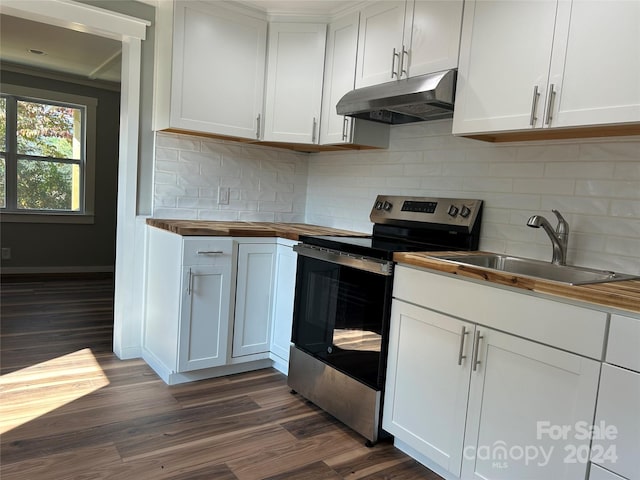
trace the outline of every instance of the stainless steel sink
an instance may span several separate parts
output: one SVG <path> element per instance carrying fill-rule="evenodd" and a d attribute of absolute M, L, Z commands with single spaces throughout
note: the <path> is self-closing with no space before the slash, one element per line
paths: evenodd
<path fill-rule="evenodd" d="M 618 281 L 639 278 L 636 276 L 607 271 L 575 266 L 561 265 L 526 258 L 500 254 L 489 253 L 464 256 L 433 256 L 438 259 L 462 265 L 467 265 L 521 276 L 548 280 L 573 285 L 578 285 Z"/>

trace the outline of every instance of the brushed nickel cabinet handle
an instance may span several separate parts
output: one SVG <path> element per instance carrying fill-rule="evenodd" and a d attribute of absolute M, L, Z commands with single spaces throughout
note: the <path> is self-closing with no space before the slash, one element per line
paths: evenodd
<path fill-rule="evenodd" d="M 342 139 L 343 141 L 347 141 L 347 133 L 348 119 L 345 115 L 343 119 Z"/>
<path fill-rule="evenodd" d="M 219 255 L 224 253 L 223 251 L 219 250 L 199 250 L 195 253 L 198 255 Z"/>
<path fill-rule="evenodd" d="M 317 135 L 317 118 L 315 117 L 313 117 L 312 132 L 312 143 L 316 143 Z"/>
<path fill-rule="evenodd" d="M 545 118 L 545 123 L 546 125 L 550 125 L 550 123 L 553 117 L 552 116 L 552 111 L 556 94 L 556 92 L 554 88 L 555 86 L 556 85 L 552 84 L 550 86 L 549 98 L 547 106 L 547 110 Z"/>
<path fill-rule="evenodd" d="M 406 50 L 404 45 L 403 44 L 400 59 L 400 67 L 399 65 L 400 76 L 405 75 L 403 76 L 408 76 L 408 72 L 407 72 L 404 59 L 407 58 L 407 65 L 408 63 L 408 50 Z"/>
<path fill-rule="evenodd" d="M 473 371 L 477 371 L 477 367 L 481 364 L 481 360 L 479 360 L 479 349 L 480 341 L 483 337 L 484 338 L 481 334 L 479 330 L 475 331 L 474 348 L 473 367 Z"/>
<path fill-rule="evenodd" d="M 192 279 L 193 277 L 191 268 L 189 268 L 188 280 L 187 291 L 187 295 L 191 295 L 192 293 Z"/>
<path fill-rule="evenodd" d="M 395 76 L 398 76 L 398 74 L 395 70 L 396 57 L 399 57 L 399 53 L 396 50 L 396 48 L 393 48 L 392 57 L 392 61 L 391 76 L 392 80 Z"/>
<path fill-rule="evenodd" d="M 468 358 L 464 355 L 463 354 L 465 341 L 465 337 L 469 332 L 466 331 L 466 327 L 462 326 L 460 342 L 459 348 L 458 363 L 459 366 L 462 365 L 462 360 Z"/>
<path fill-rule="evenodd" d="M 538 99 L 540 95 L 538 87 L 539 86 L 535 84 L 533 92 L 533 96 L 531 110 L 530 122 L 530 126 L 535 126 L 535 122 L 537 121 L 537 115 L 536 115 Z"/>
<path fill-rule="evenodd" d="M 257 123 L 256 138 L 259 139 L 260 139 L 261 133 L 261 114 L 258 114 L 257 119 Z"/>

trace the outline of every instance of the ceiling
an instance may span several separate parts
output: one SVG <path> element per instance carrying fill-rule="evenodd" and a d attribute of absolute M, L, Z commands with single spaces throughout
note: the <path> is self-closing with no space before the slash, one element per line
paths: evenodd
<path fill-rule="evenodd" d="M 120 83 L 121 65 L 121 42 L 89 34 L 6 15 L 0 15 L 0 60 L 14 64 L 69 74 L 92 80 L 97 80 Z M 285 15 L 293 13 L 314 16 L 330 16 L 361 2 L 338 0 L 239 0 L 238 3 L 253 7 L 271 15 Z"/>
<path fill-rule="evenodd" d="M 24 66 L 66 73 L 94 80 L 100 80 L 112 82 L 120 82 L 121 57 L 121 42 L 89 34 L 6 15 L 0 15 L 0 58 L 4 61 Z"/>

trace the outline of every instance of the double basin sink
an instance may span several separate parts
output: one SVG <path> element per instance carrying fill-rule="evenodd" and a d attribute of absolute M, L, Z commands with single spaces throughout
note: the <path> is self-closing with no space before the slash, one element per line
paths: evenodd
<path fill-rule="evenodd" d="M 572 285 L 580 285 L 618 281 L 640 278 L 637 276 L 576 266 L 560 265 L 526 258 L 494 253 L 479 253 L 462 256 L 434 256 L 434 258 L 461 265 L 471 266 L 509 274 L 557 282 Z"/>

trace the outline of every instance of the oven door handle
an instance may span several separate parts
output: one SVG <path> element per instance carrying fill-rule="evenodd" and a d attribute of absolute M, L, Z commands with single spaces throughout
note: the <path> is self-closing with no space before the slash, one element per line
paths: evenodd
<path fill-rule="evenodd" d="M 349 267 L 385 276 L 389 276 L 393 275 L 393 261 L 378 259 L 370 257 L 357 255 L 305 244 L 298 244 L 293 247 L 293 250 L 302 256 Z"/>

